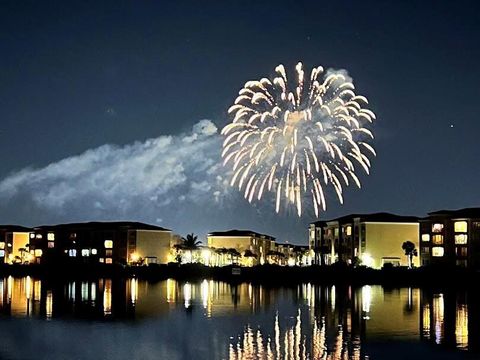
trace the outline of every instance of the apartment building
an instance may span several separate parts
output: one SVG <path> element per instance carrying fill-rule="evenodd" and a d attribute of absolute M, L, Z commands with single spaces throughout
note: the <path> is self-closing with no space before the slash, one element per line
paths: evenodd
<path fill-rule="evenodd" d="M 441 210 L 429 213 L 427 217 L 420 220 L 420 257 L 422 265 L 441 265 L 467 267 L 476 269 L 480 269 L 480 208 L 467 208 L 456 210 Z"/>
<path fill-rule="evenodd" d="M 418 233 L 419 225 L 418 218 L 411 216 L 403 216 L 387 213 L 375 213 L 371 214 L 353 214 L 330 220 L 311 223 L 309 227 L 309 247 L 314 253 L 314 264 L 328 265 L 338 262 L 350 263 L 358 262 L 369 267 L 380 268 L 387 264 L 395 266 L 408 266 L 408 260 L 402 248 L 402 244 L 406 241 L 411 241 L 418 249 L 419 243 L 419 237 Z M 420 265 L 417 257 L 413 261 L 414 266 Z"/>

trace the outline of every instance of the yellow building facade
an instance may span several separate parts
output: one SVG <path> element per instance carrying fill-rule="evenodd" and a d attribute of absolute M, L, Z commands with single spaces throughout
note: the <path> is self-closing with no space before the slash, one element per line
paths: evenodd
<path fill-rule="evenodd" d="M 419 223 L 418 218 L 410 216 L 402 216 L 386 213 L 376 213 L 372 214 L 354 214 L 326 221 L 320 221 L 310 224 L 309 231 L 309 246 L 314 254 L 314 263 L 321 265 L 330 265 L 336 262 L 355 263 L 374 268 L 381 268 L 387 264 L 394 266 L 409 266 L 409 260 L 402 248 L 404 242 L 409 241 L 413 243 L 418 252 L 419 246 Z M 418 256 L 413 258 L 413 266 L 419 266 Z"/>
<path fill-rule="evenodd" d="M 239 261 L 241 265 L 249 266 L 258 265 L 262 265 L 268 262 L 269 253 L 275 250 L 275 238 L 268 235 L 262 234 L 247 230 L 228 230 L 230 231 L 218 232 L 212 232 L 207 235 L 207 245 L 213 251 L 221 249 L 235 249 L 241 255 Z M 223 264 L 214 264 L 218 266 Z"/>
<path fill-rule="evenodd" d="M 173 247 L 172 240 L 172 232 L 168 230 L 163 231 L 155 230 L 130 230 L 129 238 L 134 237 L 135 239 L 135 249 L 130 258 L 130 262 L 136 262 L 142 259 L 147 262 L 151 263 L 166 264 L 171 261 L 171 248 Z"/>

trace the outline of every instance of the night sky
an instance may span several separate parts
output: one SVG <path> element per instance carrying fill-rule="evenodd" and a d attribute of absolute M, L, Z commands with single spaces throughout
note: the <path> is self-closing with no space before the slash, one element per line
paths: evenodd
<path fill-rule="evenodd" d="M 374 127 L 376 154 L 370 176 L 361 176 L 362 189 L 347 189 L 343 206 L 338 205 L 330 189 L 327 212 L 320 215 L 324 220 L 349 213 L 387 211 L 421 216 L 438 209 L 478 206 L 480 169 L 478 165 L 480 122 L 478 118 L 480 73 L 480 2 L 476 1 L 230 1 L 113 1 L 84 1 L 0 1 L 0 222 L 33 225 L 71 221 L 121 219 L 151 222 L 183 234 L 193 231 L 202 235 L 209 231 L 244 227 L 274 235 L 281 241 L 306 243 L 306 224 L 315 219 L 311 211 L 298 220 L 292 211 L 274 216 L 270 204 L 251 206 L 233 193 L 216 202 L 205 190 L 214 191 L 214 180 L 221 170 L 217 168 L 214 177 L 208 170 L 222 145 L 208 126 L 222 127 L 229 122 L 227 110 L 246 81 L 272 75 L 276 64 L 283 63 L 290 72 L 299 60 L 308 68 L 318 65 L 348 71 L 359 93 L 368 97 L 378 119 Z M 148 157 L 142 153 L 155 147 Z M 201 165 L 195 165 L 194 154 Z"/>

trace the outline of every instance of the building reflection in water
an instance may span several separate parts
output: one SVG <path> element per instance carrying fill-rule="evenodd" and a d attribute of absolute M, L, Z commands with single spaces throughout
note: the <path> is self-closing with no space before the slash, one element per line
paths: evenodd
<path fill-rule="evenodd" d="M 478 350 L 477 343 L 473 339 L 477 339 L 480 334 L 479 317 L 478 309 L 479 305 L 479 299 L 476 292 L 456 291 L 439 292 L 429 291 L 422 292 L 421 334 L 422 338 L 432 342 L 450 347 L 455 347 L 462 350 Z"/>
<path fill-rule="evenodd" d="M 239 330 L 227 335 L 225 346 L 231 359 L 277 358 L 366 359 L 365 343 L 370 339 L 378 340 L 401 336 L 408 340 L 420 338 L 435 345 L 472 350 L 479 346 L 473 339 L 480 339 L 480 295 L 470 292 L 453 290 L 440 292 L 408 288 L 391 289 L 374 286 L 353 287 L 348 285 L 326 286 L 303 284 L 295 288 L 267 288 L 246 283 L 236 285 L 210 280 L 198 282 L 181 282 L 170 279 L 156 283 L 151 283 L 134 278 L 125 280 L 119 279 L 77 280 L 64 283 L 43 281 L 29 277 L 18 278 L 10 277 L 0 278 L 0 315 L 16 317 L 34 317 L 48 320 L 57 318 L 114 319 L 139 319 L 167 316 L 169 312 L 179 311 L 207 318 L 247 315 Z M 284 311 L 286 303 L 293 310 L 288 313 Z"/>
<path fill-rule="evenodd" d="M 252 359 L 367 359 L 361 348 L 361 340 L 364 336 L 364 321 L 362 317 L 364 310 L 362 295 L 370 290 L 362 290 L 352 293 L 351 287 L 321 287 L 308 284 L 304 284 L 297 289 L 299 308 L 294 320 L 288 317 L 283 317 L 278 313 L 276 314 L 271 327 L 267 327 L 254 329 L 250 324 L 246 326 L 244 332 L 234 339 L 230 345 L 229 356 L 230 360 Z M 365 303 L 369 303 L 372 299 L 367 299 Z M 306 304 L 304 308 L 301 303 Z"/>

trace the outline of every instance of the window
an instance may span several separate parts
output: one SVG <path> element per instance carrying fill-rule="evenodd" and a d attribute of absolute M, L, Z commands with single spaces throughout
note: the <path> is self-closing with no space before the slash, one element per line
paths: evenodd
<path fill-rule="evenodd" d="M 456 247 L 456 254 L 457 256 L 466 257 L 467 255 L 467 247 Z"/>
<path fill-rule="evenodd" d="M 459 232 L 467 232 L 467 226 L 468 228 L 467 221 L 456 221 L 454 224 L 454 231 L 458 233 Z"/>
<path fill-rule="evenodd" d="M 422 234 L 421 236 L 421 240 L 425 242 L 431 241 L 430 240 L 430 234 Z"/>
<path fill-rule="evenodd" d="M 104 244 L 105 248 L 110 249 L 113 247 L 113 241 L 111 240 L 105 240 Z"/>
<path fill-rule="evenodd" d="M 105 252 L 105 255 L 108 256 L 112 256 L 112 250 L 111 249 L 107 249 Z"/>
<path fill-rule="evenodd" d="M 467 260 L 465 259 L 459 259 L 461 260 L 456 260 L 456 266 L 465 267 L 467 267 Z"/>
<path fill-rule="evenodd" d="M 335 228 L 334 231 L 334 236 L 337 237 L 338 237 L 339 233 L 339 229 L 337 228 Z"/>
<path fill-rule="evenodd" d="M 440 257 L 444 256 L 444 248 L 442 247 L 432 247 L 432 256 L 436 257 Z"/>
<path fill-rule="evenodd" d="M 76 257 L 77 251 L 76 249 L 70 249 L 69 252 L 69 256 L 72 257 Z"/>
<path fill-rule="evenodd" d="M 42 239 L 43 238 L 41 234 L 36 234 L 35 237 L 37 239 Z"/>
<path fill-rule="evenodd" d="M 30 236 L 30 240 L 31 239 L 35 238 L 35 234 L 34 233 L 30 233 L 29 238 Z"/>
<path fill-rule="evenodd" d="M 104 258 L 99 258 L 99 262 L 101 263 L 104 263 Z"/>
<path fill-rule="evenodd" d="M 106 258 L 106 259 L 105 263 L 108 264 L 112 264 L 112 258 Z"/>
<path fill-rule="evenodd" d="M 352 228 L 351 226 L 347 226 L 346 229 L 346 234 L 347 236 L 351 236 L 352 234 Z"/>
<path fill-rule="evenodd" d="M 34 251 L 34 255 L 37 257 L 41 257 L 43 252 L 42 249 L 35 249 Z"/>
<path fill-rule="evenodd" d="M 443 244 L 443 235 L 434 235 L 433 234 L 432 239 L 433 244 L 439 245 Z"/>
<path fill-rule="evenodd" d="M 91 253 L 92 255 L 96 255 L 97 253 L 97 249 L 91 249 Z"/>
<path fill-rule="evenodd" d="M 0 249 L 5 249 L 5 242 L 0 242 Z"/>
<path fill-rule="evenodd" d="M 444 225 L 440 223 L 436 223 L 432 225 L 432 232 L 437 233 L 439 233 L 443 231 L 443 229 Z"/>
<path fill-rule="evenodd" d="M 47 240 L 50 241 L 54 241 L 55 239 L 55 234 L 53 233 L 48 233 L 47 236 Z"/>
<path fill-rule="evenodd" d="M 0 250 L 0 257 L 4 257 L 5 255 L 5 250 Z"/>
<path fill-rule="evenodd" d="M 48 248 L 54 248 L 54 242 L 53 241 L 49 241 L 48 244 Z"/>
<path fill-rule="evenodd" d="M 455 244 L 460 245 L 468 244 L 467 243 L 467 234 L 456 234 L 455 237 Z"/>
<path fill-rule="evenodd" d="M 70 233 L 69 238 L 73 240 L 75 240 L 77 238 L 77 234 L 75 233 Z"/>
<path fill-rule="evenodd" d="M 81 254 L 83 257 L 87 257 L 91 254 L 90 253 L 89 249 L 82 249 Z"/>
<path fill-rule="evenodd" d="M 427 255 L 431 254 L 430 253 L 430 248 L 428 247 L 421 247 L 421 253 Z"/>

